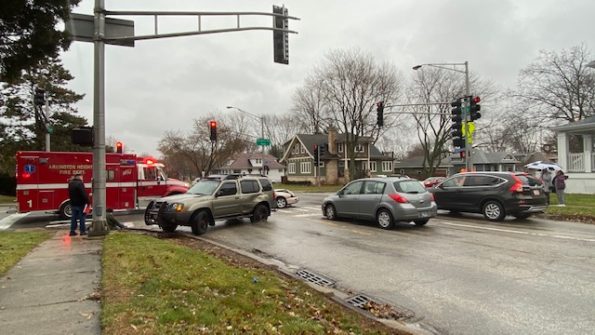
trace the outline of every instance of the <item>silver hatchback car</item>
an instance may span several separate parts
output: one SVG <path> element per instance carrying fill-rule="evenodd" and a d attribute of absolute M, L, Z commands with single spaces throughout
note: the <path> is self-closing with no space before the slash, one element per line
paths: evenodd
<path fill-rule="evenodd" d="M 323 215 L 332 220 L 339 217 L 375 220 L 382 229 L 391 229 L 397 221 L 412 221 L 417 225 L 425 225 L 433 217 L 437 216 L 437 207 L 432 194 L 428 192 L 418 180 L 406 178 L 387 177 L 389 178 L 369 178 L 352 181 L 335 194 L 327 197 L 323 200 L 322 207 Z"/>

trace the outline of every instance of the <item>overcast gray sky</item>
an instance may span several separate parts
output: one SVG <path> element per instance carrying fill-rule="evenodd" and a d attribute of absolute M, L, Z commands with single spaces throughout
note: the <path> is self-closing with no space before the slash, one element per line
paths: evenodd
<path fill-rule="evenodd" d="M 272 31 L 239 32 L 143 41 L 137 41 L 134 48 L 106 46 L 106 135 L 123 141 L 129 150 L 158 155 L 157 145 L 164 132 L 170 130 L 185 132 L 190 131 L 193 119 L 206 114 L 235 113 L 224 106 L 233 105 L 255 114 L 289 113 L 292 93 L 330 50 L 356 48 L 371 53 L 379 62 L 390 61 L 406 79 L 413 74 L 411 67 L 419 63 L 469 62 L 470 71 L 481 77 L 492 81 L 501 88 L 513 88 L 520 70 L 536 59 L 540 49 L 558 51 L 583 44 L 593 53 L 595 33 L 595 0 L 370 0 L 366 1 L 334 0 L 288 0 L 284 2 L 225 0 L 122 0 L 116 1 L 106 0 L 107 10 L 182 11 L 246 11 L 271 12 L 273 4 L 286 6 L 291 16 L 299 17 L 302 21 L 290 21 L 290 29 L 298 31 L 298 35 L 290 35 L 290 65 L 273 63 Z M 93 123 L 93 47 L 92 43 L 74 42 L 63 56 L 65 66 L 76 77 L 69 86 L 79 93 L 87 94 L 78 106 L 80 114 Z M 196 28 L 196 18 L 160 20 L 160 32 L 177 32 Z M 234 28 L 236 18 L 203 18 L 203 29 Z M 153 19 L 134 17 L 136 34 L 151 34 Z M 271 26 L 272 18 L 256 17 L 241 21 L 246 25 Z M 94 0 L 83 0 L 74 13 L 92 14 Z"/>

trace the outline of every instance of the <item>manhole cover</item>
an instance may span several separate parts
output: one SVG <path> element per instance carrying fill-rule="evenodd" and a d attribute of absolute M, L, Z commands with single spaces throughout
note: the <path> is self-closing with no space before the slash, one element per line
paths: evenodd
<path fill-rule="evenodd" d="M 308 282 L 313 283 L 320 286 L 327 287 L 332 287 L 336 284 L 335 283 L 334 281 L 312 272 L 307 270 L 301 269 L 296 274 L 303 279 Z"/>

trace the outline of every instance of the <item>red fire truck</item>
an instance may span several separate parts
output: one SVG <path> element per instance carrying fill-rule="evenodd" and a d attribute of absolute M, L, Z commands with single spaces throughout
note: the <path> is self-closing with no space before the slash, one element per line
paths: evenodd
<path fill-rule="evenodd" d="M 17 194 L 18 212 L 44 211 L 55 210 L 64 218 L 69 218 L 71 214 L 68 191 L 68 182 L 74 174 L 82 174 L 86 189 L 91 197 L 92 167 L 92 153 L 86 152 L 17 152 L 16 158 Z M 185 193 L 188 189 L 188 184 L 172 178 L 168 178 L 163 170 L 163 165 L 151 157 L 138 157 L 132 154 L 106 153 L 106 207 L 113 210 L 132 209 L 138 206 L 140 201 L 169 195 Z"/>

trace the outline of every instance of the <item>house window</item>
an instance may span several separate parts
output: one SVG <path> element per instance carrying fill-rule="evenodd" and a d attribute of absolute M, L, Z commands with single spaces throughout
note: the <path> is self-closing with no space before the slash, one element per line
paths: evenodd
<path fill-rule="evenodd" d="M 296 172 L 296 164 L 294 163 L 289 163 L 288 166 L 288 173 L 291 174 L 295 174 Z"/>
<path fill-rule="evenodd" d="M 311 173 L 311 163 L 309 162 L 301 162 L 300 168 L 300 172 L 303 174 L 307 174 Z"/>
<path fill-rule="evenodd" d="M 300 148 L 300 153 L 304 154 L 305 153 L 305 149 L 302 145 Z"/>
<path fill-rule="evenodd" d="M 392 171 L 392 161 L 383 161 L 382 164 L 382 171 Z"/>
<path fill-rule="evenodd" d="M 364 152 L 364 145 L 360 144 L 357 144 L 355 147 L 355 152 Z"/>
<path fill-rule="evenodd" d="M 370 164 L 370 171 L 375 172 L 377 171 L 377 162 L 375 161 L 371 161 Z"/>
<path fill-rule="evenodd" d="M 300 149 L 300 147 L 299 143 L 296 143 L 293 148 L 292 151 L 293 154 L 298 154 Z"/>
<path fill-rule="evenodd" d="M 339 153 L 345 152 L 344 151 L 344 143 L 338 143 L 337 145 L 337 149 Z"/>

